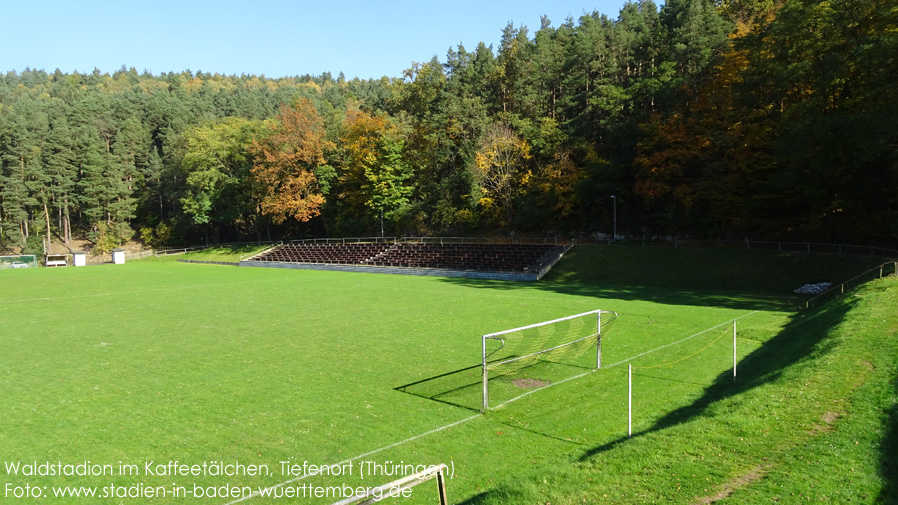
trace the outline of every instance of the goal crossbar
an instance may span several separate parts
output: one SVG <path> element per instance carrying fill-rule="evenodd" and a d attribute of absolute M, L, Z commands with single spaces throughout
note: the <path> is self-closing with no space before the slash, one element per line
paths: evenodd
<path fill-rule="evenodd" d="M 483 335 L 484 339 L 494 338 L 499 336 L 521 331 L 557 323 L 582 317 L 592 314 L 609 313 L 617 315 L 616 313 L 602 310 L 594 310 L 578 314 L 564 317 L 548 321 L 533 324 L 525 326 L 493 333 L 489 334 Z"/>
<path fill-rule="evenodd" d="M 601 368 L 601 348 L 602 328 L 618 317 L 616 312 L 600 310 L 594 310 L 582 313 L 511 329 L 482 335 L 482 413 L 489 409 L 489 379 L 491 370 L 502 369 L 501 375 L 506 375 L 531 366 L 541 359 L 543 355 L 569 355 L 573 353 L 579 356 L 595 342 L 596 346 L 595 369 Z M 534 346 L 519 355 L 508 355 L 500 357 L 492 362 L 488 362 L 488 357 L 503 349 L 516 334 L 518 344 Z M 487 344 L 490 340 L 499 342 L 499 348 L 487 353 Z"/>

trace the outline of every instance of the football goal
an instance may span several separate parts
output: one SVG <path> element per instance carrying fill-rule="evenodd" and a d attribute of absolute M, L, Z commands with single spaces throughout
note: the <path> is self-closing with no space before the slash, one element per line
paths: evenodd
<path fill-rule="evenodd" d="M 36 255 L 10 255 L 8 256 L 0 256 L 0 269 L 13 268 L 18 268 L 37 267 Z"/>
<path fill-rule="evenodd" d="M 525 395 L 533 390 L 576 377 L 594 369 L 601 368 L 601 339 L 607 328 L 618 317 L 616 312 L 595 310 L 584 313 L 482 336 L 482 413 L 489 409 L 491 392 L 503 404 Z"/>

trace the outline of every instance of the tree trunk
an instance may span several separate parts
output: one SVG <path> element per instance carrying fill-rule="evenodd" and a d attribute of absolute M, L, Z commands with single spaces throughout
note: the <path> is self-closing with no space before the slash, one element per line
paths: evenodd
<path fill-rule="evenodd" d="M 47 227 L 46 234 L 48 253 L 52 253 L 51 246 L 52 242 L 51 241 L 50 220 L 48 206 L 45 200 L 43 205 L 44 209 L 46 225 Z"/>
<path fill-rule="evenodd" d="M 67 198 L 64 203 L 64 217 L 63 221 L 64 225 L 64 230 L 66 246 L 71 249 L 72 236 L 71 229 L 71 222 L 68 204 Z"/>

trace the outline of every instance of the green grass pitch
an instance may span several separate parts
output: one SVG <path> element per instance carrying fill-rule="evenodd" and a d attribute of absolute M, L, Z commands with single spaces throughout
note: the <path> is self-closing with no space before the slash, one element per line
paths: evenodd
<path fill-rule="evenodd" d="M 53 498 L 58 489 L 95 488 L 95 492 L 145 493 L 130 503 L 232 503 L 251 490 L 283 484 L 277 492 L 301 493 L 299 486 L 376 486 L 394 479 L 395 475 L 360 476 L 366 465 L 450 463 L 455 474 L 447 485 L 452 502 L 474 499 L 520 472 L 577 460 L 591 448 L 619 440 L 626 432 L 626 366 L 655 367 L 701 352 L 675 365 L 634 370 L 638 403 L 633 429 L 641 428 L 698 397 L 732 367 L 732 339 L 727 325 L 668 347 L 664 346 L 740 317 L 739 356 L 749 355 L 786 322 L 785 297 L 695 289 L 687 290 L 565 281 L 565 269 L 541 283 L 510 283 L 422 277 L 213 266 L 137 260 L 122 266 L 6 271 L 0 277 L 0 496 L 30 502 L 12 493 L 39 493 L 42 503 L 119 503 L 121 499 Z M 602 344 L 604 369 L 536 392 L 484 415 L 475 412 L 480 391 L 452 397 L 451 389 L 480 381 L 480 335 L 600 308 L 621 314 Z M 174 461 L 186 464 L 238 463 L 263 469 L 262 475 L 235 476 L 164 474 L 158 467 Z M 302 464 L 344 464 L 344 475 L 302 477 Z M 59 464 L 54 475 L 15 475 L 9 464 Z M 430 483 L 421 485 L 405 503 L 429 503 L 434 499 Z M 102 475 L 66 475 L 88 460 Z M 252 496 L 245 503 L 284 503 L 283 499 Z M 331 503 L 337 498 L 298 498 L 294 503 Z M 423 394 L 410 384 L 427 384 L 430 390 Z M 200 489 L 214 498 L 193 496 Z"/>

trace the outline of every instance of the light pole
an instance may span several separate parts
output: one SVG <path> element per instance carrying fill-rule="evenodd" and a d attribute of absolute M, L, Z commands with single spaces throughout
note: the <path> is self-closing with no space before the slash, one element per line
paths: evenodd
<path fill-rule="evenodd" d="M 617 234 L 616 229 L 616 197 L 615 195 L 611 195 L 611 197 L 613 201 L 613 231 L 612 242 L 616 242 L 616 238 Z"/>

